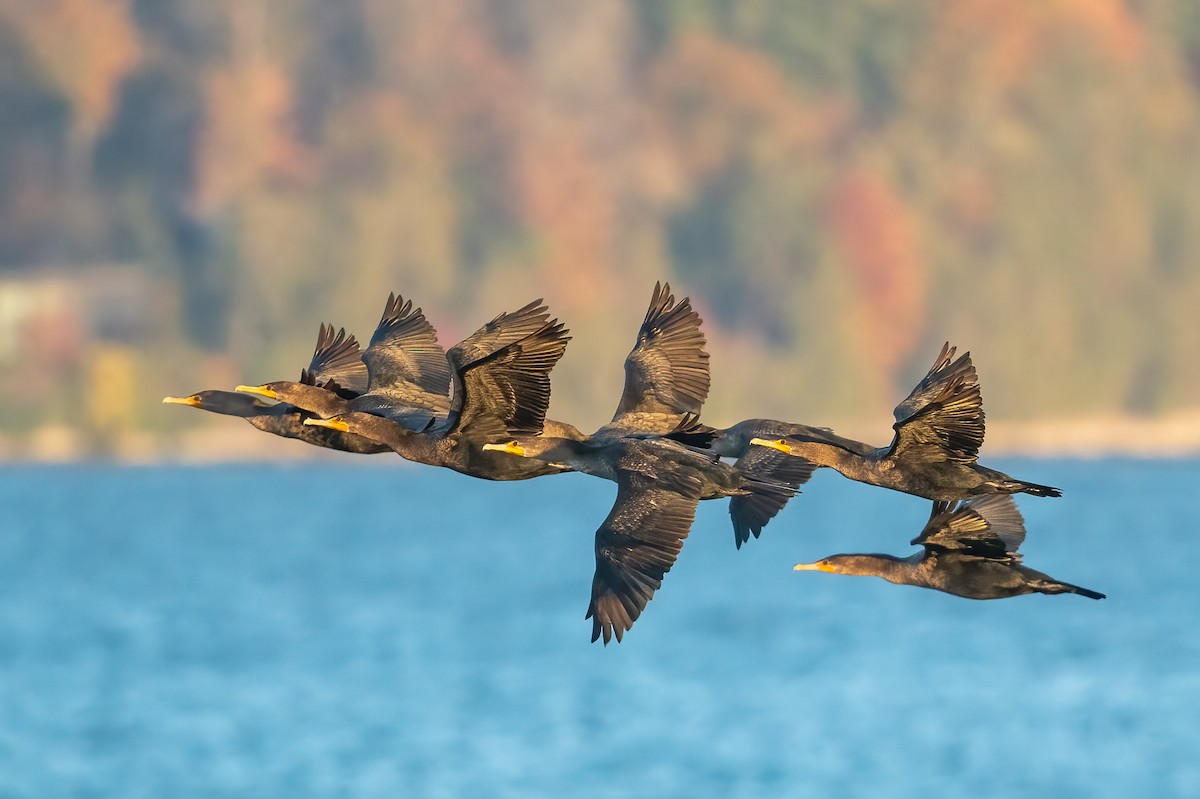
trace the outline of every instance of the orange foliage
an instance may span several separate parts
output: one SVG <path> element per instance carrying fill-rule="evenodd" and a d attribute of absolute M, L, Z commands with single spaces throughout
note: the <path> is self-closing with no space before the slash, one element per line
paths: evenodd
<path fill-rule="evenodd" d="M 518 195 L 525 223 L 539 234 L 542 250 L 539 261 L 546 280 L 569 295 L 582 296 L 571 287 L 576 279 L 589 283 L 608 274 L 613 257 L 613 245 L 616 234 L 617 215 L 613 177 L 589 153 L 583 133 L 561 119 L 558 124 L 543 125 L 523 139 L 516 166 Z M 605 285 L 593 286 L 590 291 L 604 291 Z"/>
<path fill-rule="evenodd" d="M 1143 47 L 1145 36 L 1141 23 L 1122 0 L 1042 0 L 1038 2 L 1012 2 L 1008 0 L 960 0 L 948 5 L 937 40 L 940 48 L 961 51 L 978 60 L 983 76 L 1002 88 L 1024 79 L 1042 59 L 1071 41 L 1085 41 L 1095 45 L 1099 52 L 1120 66 L 1138 57 Z"/>
<path fill-rule="evenodd" d="M 684 171 L 700 179 L 718 168 L 752 135 L 766 136 L 778 151 L 809 147 L 841 128 L 848 116 L 843 105 L 832 102 L 814 102 L 798 96 L 784 73 L 764 54 L 701 34 L 686 35 L 656 68 L 652 78 L 652 95 L 673 148 L 685 159 Z"/>
<path fill-rule="evenodd" d="M 915 217 L 882 178 L 861 170 L 848 172 L 833 188 L 827 204 L 828 219 L 834 240 L 855 278 L 862 317 L 858 326 L 865 334 L 864 349 L 883 373 L 890 375 L 917 342 L 923 317 L 926 279 Z"/>
<path fill-rule="evenodd" d="M 205 122 L 196 156 L 198 162 L 196 203 L 200 211 L 211 211 L 270 176 L 296 176 L 302 173 L 305 160 L 287 126 L 293 101 L 291 86 L 280 65 L 261 59 L 255 59 L 244 63 L 235 63 L 207 73 L 205 87 Z"/>
<path fill-rule="evenodd" d="M 488 28 L 479 24 L 482 9 L 462 0 L 428 3 L 417 0 L 364 0 L 364 11 L 368 24 L 387 34 L 387 44 L 378 51 L 386 60 L 389 83 L 404 94 L 411 105 L 438 121 L 444 133 L 464 139 L 463 145 L 510 136 L 515 118 L 522 107 L 522 97 L 527 91 L 511 58 L 498 51 L 488 37 Z"/>

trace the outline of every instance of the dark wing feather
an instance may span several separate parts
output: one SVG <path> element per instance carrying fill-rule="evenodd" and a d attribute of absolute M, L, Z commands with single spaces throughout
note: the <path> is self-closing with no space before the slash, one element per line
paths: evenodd
<path fill-rule="evenodd" d="M 458 430 L 478 439 L 518 435 L 535 435 L 541 433 L 550 399 L 550 372 L 562 356 L 570 338 L 565 327 L 555 319 L 519 341 L 508 344 L 497 351 L 461 366 L 457 362 L 461 354 L 452 349 L 449 357 L 456 369 L 456 379 L 462 386 L 452 405 L 448 427 L 450 431 Z"/>
<path fill-rule="evenodd" d="M 352 409 L 384 418 L 397 423 L 414 432 L 430 432 L 434 426 L 442 417 L 438 409 L 411 404 L 399 403 L 389 396 L 379 396 L 368 393 L 353 399 Z"/>
<path fill-rule="evenodd" d="M 540 298 L 515 311 L 500 314 L 482 326 L 471 335 L 454 346 L 447 355 L 453 369 L 458 369 L 494 353 L 506 346 L 522 340 L 543 328 L 549 319 L 548 309 Z"/>
<path fill-rule="evenodd" d="M 332 326 L 321 323 L 317 342 L 310 365 L 301 372 L 300 382 L 309 385 L 319 386 L 334 391 L 341 389 L 356 396 L 366 391 L 368 382 L 368 373 L 359 344 L 353 335 L 347 335 L 344 328 L 340 328 L 335 335 Z"/>
<path fill-rule="evenodd" d="M 924 546 L 928 550 L 957 551 L 976 556 L 997 559 L 1017 559 L 1016 551 L 1025 537 L 1024 521 L 1011 496 L 998 494 L 974 497 L 968 500 L 952 504 L 945 510 L 932 517 L 922 531 L 911 543 Z"/>
<path fill-rule="evenodd" d="M 1016 552 L 1024 541 L 1026 533 L 1024 520 L 1016 505 L 1014 496 L 1006 494 L 994 494 L 972 497 L 963 503 L 985 519 L 990 526 L 992 534 L 998 537 L 1003 543 L 1007 552 L 1012 553 Z"/>
<path fill-rule="evenodd" d="M 382 318 L 362 356 L 369 373 L 369 389 L 372 393 L 397 390 L 408 391 L 415 387 L 418 393 L 447 397 L 449 390 L 449 367 L 445 353 L 437 341 L 436 332 L 420 310 L 398 295 L 390 294 Z"/>
<path fill-rule="evenodd" d="M 478 366 L 488 360 L 496 360 L 512 356 L 512 352 L 506 348 L 538 332 L 547 325 L 548 312 L 539 298 L 514 312 L 500 314 L 481 327 L 471 335 L 451 348 L 446 357 L 450 366 L 450 396 L 449 415 L 444 426 L 447 431 L 457 429 L 460 424 L 459 420 L 465 408 L 470 408 L 472 404 L 467 401 L 467 390 L 463 383 L 465 371 Z"/>
<path fill-rule="evenodd" d="M 678 484 L 669 490 L 653 479 L 637 473 L 619 471 L 617 498 L 612 510 L 597 532 L 595 545 L 596 565 L 590 604 L 585 618 L 593 618 L 592 642 L 602 637 L 605 645 L 615 636 L 618 642 L 637 619 L 674 563 L 691 528 L 700 495 L 699 481 L 690 480 L 690 493 L 680 493 Z"/>
<path fill-rule="evenodd" d="M 700 329 L 701 321 L 687 297 L 676 303 L 668 284 L 656 284 L 654 293 L 635 345 L 625 361 L 626 381 L 613 422 L 648 414 L 673 416 L 684 413 L 699 414 L 710 389 L 709 354 L 704 350 L 705 338 Z"/>
<path fill-rule="evenodd" d="M 753 446 L 733 464 L 741 471 L 751 476 L 766 478 L 783 483 L 793 490 L 792 494 L 784 492 L 756 492 L 731 498 L 729 509 L 735 532 L 735 545 L 739 548 L 752 536 L 758 539 L 763 528 L 786 504 L 799 487 L 810 479 L 817 466 L 804 458 L 795 457 L 767 447 Z"/>
<path fill-rule="evenodd" d="M 921 380 L 906 399 L 895 408 L 895 435 L 888 455 L 902 455 L 920 449 L 927 451 L 934 450 L 935 459 L 974 463 L 984 439 L 985 421 L 977 375 L 968 352 L 952 362 L 955 351 L 947 342 L 927 375 Z"/>

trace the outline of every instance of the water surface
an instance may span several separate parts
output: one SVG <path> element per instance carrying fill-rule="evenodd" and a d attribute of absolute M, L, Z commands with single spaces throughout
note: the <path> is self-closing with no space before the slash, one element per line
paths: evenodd
<path fill-rule="evenodd" d="M 1064 595 L 977 602 L 879 581 L 791 571 L 792 564 L 840 551 L 906 552 L 928 514 L 927 502 L 820 474 L 759 539 L 736 552 L 724 502 L 704 502 L 682 556 L 646 612 L 621 645 L 590 645 L 586 606 L 593 565 L 592 534 L 612 504 L 614 486 L 578 474 L 500 485 L 432 469 L 349 465 L 188 468 L 7 467 L 0 474 L 0 797 L 630 797 L 1200 796 L 1200 596 L 1193 553 L 1199 530 L 1186 500 L 1200 485 L 1197 462 L 1011 461 L 994 464 L 1022 478 L 1063 487 L 1064 499 L 1021 499 L 1030 534 L 1023 549 L 1028 565 L 1109 594 L 1105 602 Z"/>

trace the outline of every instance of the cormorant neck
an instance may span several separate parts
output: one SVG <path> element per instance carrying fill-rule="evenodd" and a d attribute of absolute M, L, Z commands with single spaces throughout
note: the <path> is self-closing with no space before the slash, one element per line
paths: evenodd
<path fill-rule="evenodd" d="M 525 449 L 525 457 L 534 458 L 545 462 L 576 467 L 585 459 L 587 451 L 586 442 L 571 438 L 547 436 L 517 438 L 518 443 Z"/>
<path fill-rule="evenodd" d="M 347 424 L 349 433 L 386 445 L 410 460 L 425 461 L 426 455 L 432 451 L 435 441 L 433 437 L 413 431 L 399 423 L 385 418 L 362 412 L 348 412 L 337 416 Z"/>
<path fill-rule="evenodd" d="M 805 439 L 789 438 L 787 442 L 791 449 L 793 455 L 801 457 L 821 466 L 831 467 L 844 474 L 859 471 L 863 463 L 863 456 L 840 444 L 813 441 Z"/>
<path fill-rule="evenodd" d="M 835 573 L 864 576 L 876 576 L 896 584 L 913 584 L 916 564 L 913 560 L 885 554 L 840 554 L 824 559 L 834 566 Z"/>
<path fill-rule="evenodd" d="M 341 414 L 350 411 L 349 402 L 333 392 L 314 386 L 301 383 L 282 382 L 270 384 L 280 402 L 284 402 L 325 418 Z"/>

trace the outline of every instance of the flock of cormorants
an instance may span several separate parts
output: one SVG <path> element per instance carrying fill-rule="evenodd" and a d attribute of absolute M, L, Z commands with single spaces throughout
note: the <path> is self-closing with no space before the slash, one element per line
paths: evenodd
<path fill-rule="evenodd" d="M 238 387 L 235 392 L 209 390 L 163 401 L 241 417 L 265 432 L 351 453 L 396 452 L 406 459 L 490 480 L 519 480 L 574 470 L 617 482 L 617 501 L 595 534 L 596 567 L 587 617 L 593 620 L 592 640 L 620 640 L 646 606 L 680 553 L 700 500 L 727 498 L 737 547 L 757 536 L 818 467 L 830 467 L 849 478 L 933 500 L 931 518 L 912 543 L 923 546 L 915 555 L 837 554 L 794 569 L 881 577 L 891 582 L 930 588 L 974 599 L 996 599 L 1031 593 L 1074 593 L 1098 600 L 1105 595 L 1057 580 L 1023 565 L 1018 550 L 1026 531 L 1011 494 L 1060 497 L 1059 489 L 1019 480 L 976 463 L 985 428 L 980 389 L 971 357 L 945 344 L 928 373 L 895 409 L 895 435 L 888 447 L 874 448 L 821 427 L 751 418 L 721 430 L 706 425 L 698 417 L 711 385 L 701 321 L 687 297 L 677 302 L 668 285 L 657 284 L 626 366 L 625 386 L 612 421 L 588 436 L 570 424 L 547 419 L 551 371 L 569 343 L 568 331 L 539 300 L 495 318 L 446 353 L 420 308 L 392 294 L 366 350 L 344 332 L 322 324 L 312 360 L 297 380 Z"/>

